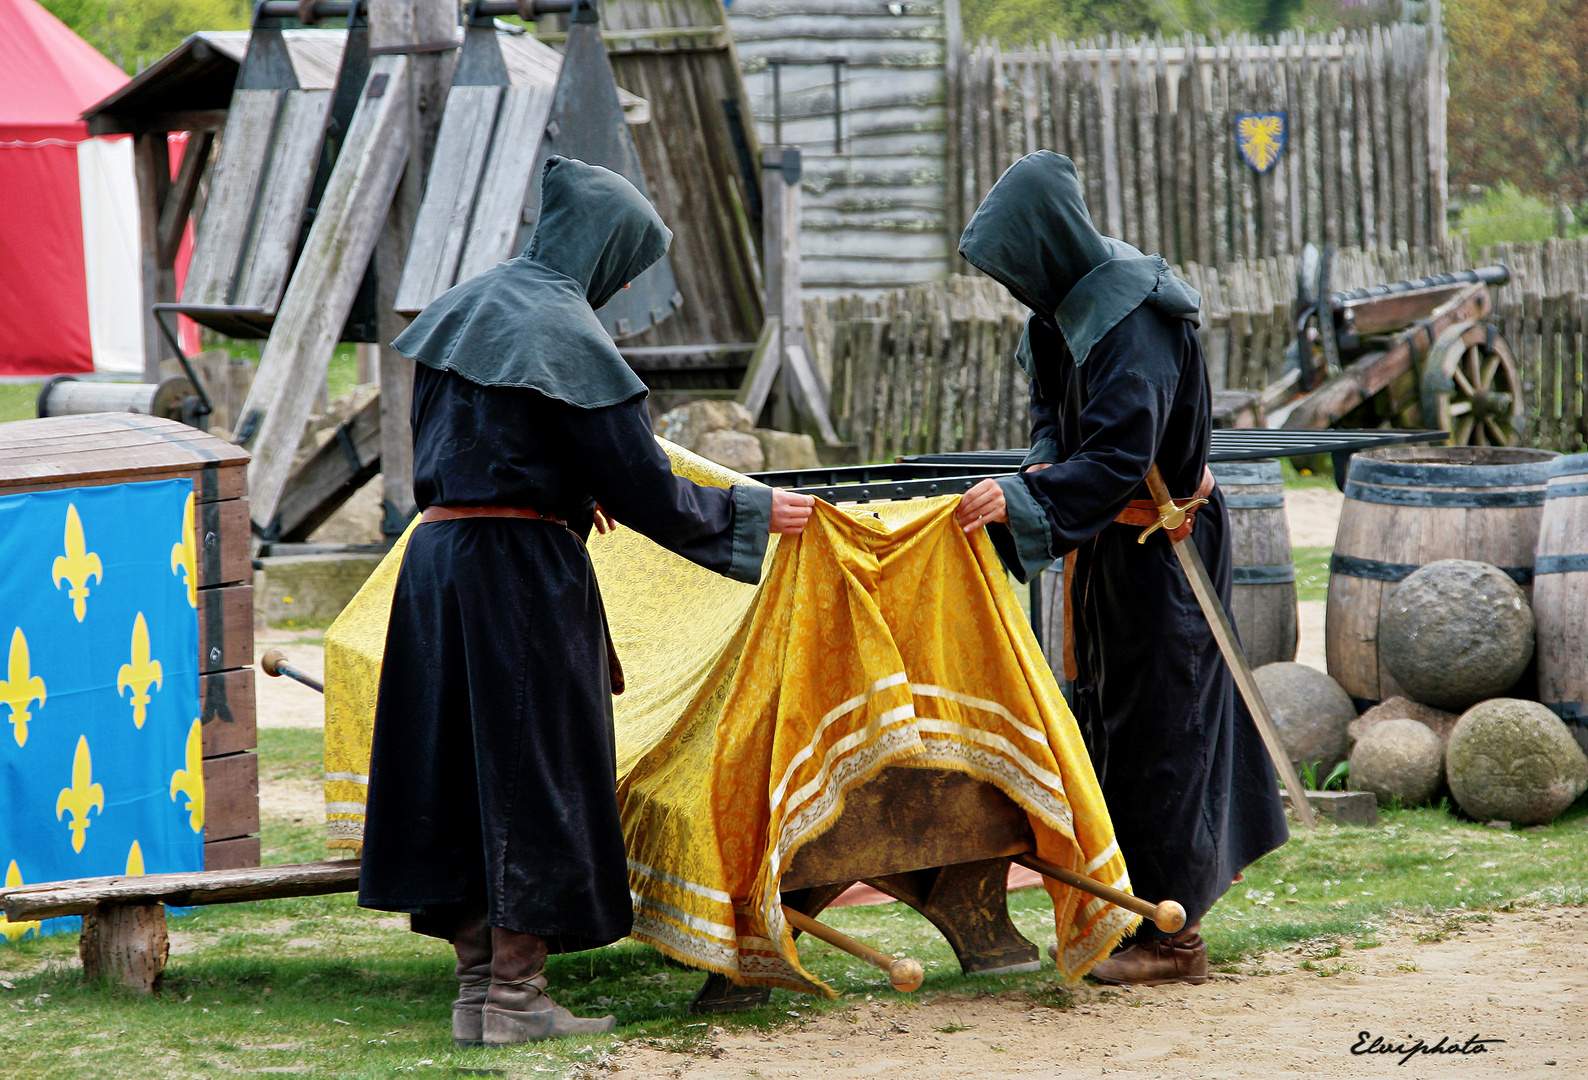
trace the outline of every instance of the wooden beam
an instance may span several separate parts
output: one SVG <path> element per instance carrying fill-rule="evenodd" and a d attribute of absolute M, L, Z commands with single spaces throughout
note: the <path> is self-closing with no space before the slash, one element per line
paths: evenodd
<path fill-rule="evenodd" d="M 164 904 L 178 907 L 316 895 L 357 890 L 360 862 L 355 859 L 213 871 L 202 871 L 136 876 L 112 876 L 21 886 L 0 892 L 0 899 L 9 920 L 18 921 L 91 913 L 101 904 Z"/>
<path fill-rule="evenodd" d="M 457 52 L 416 52 L 410 55 L 403 122 L 407 158 L 376 249 L 378 315 L 381 440 L 380 449 L 384 508 L 383 531 L 393 541 L 416 511 L 412 490 L 412 439 L 409 425 L 414 363 L 390 348 L 390 343 L 411 321 L 395 312 L 396 292 L 432 163 L 438 132 L 458 56 Z M 371 47 L 384 49 L 416 47 L 425 43 L 453 39 L 457 28 L 457 6 L 448 0 L 387 0 L 371 7 Z"/>
<path fill-rule="evenodd" d="M 778 321 L 769 315 L 764 324 L 761 335 L 742 380 L 737 399 L 757 421 L 765 406 L 780 369 L 782 357 L 781 333 Z"/>
<path fill-rule="evenodd" d="M 179 110 L 143 115 L 122 117 L 116 114 L 99 114 L 89 120 L 89 133 L 95 136 L 123 134 L 165 133 L 182 131 L 218 133 L 224 129 L 228 114 L 228 109 L 211 109 L 207 110 Z"/>
<path fill-rule="evenodd" d="M 135 176 L 138 190 L 140 258 L 143 322 L 143 382 L 158 382 L 159 362 L 172 353 L 153 314 L 152 304 L 176 300 L 175 274 L 172 265 L 161 260 L 161 217 L 171 186 L 167 134 L 162 132 L 137 135 L 134 140 Z"/>
<path fill-rule="evenodd" d="M 240 422 L 240 429 L 253 433 L 249 471 L 250 497 L 254 522 L 262 528 L 275 518 L 302 434 L 353 301 L 378 240 L 409 153 L 408 98 L 408 56 L 383 54 L 372 61 L 366 86 L 300 258 L 289 283 Z"/>
<path fill-rule="evenodd" d="M 158 236 L 158 261 L 161 268 L 174 267 L 181 243 L 197 194 L 200 181 L 214 142 L 214 132 L 206 130 L 190 137 L 184 149 L 182 163 L 177 177 L 159 209 Z"/>

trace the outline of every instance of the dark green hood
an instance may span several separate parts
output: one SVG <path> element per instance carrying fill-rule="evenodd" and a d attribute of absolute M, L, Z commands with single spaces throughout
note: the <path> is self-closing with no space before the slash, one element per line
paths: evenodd
<path fill-rule="evenodd" d="M 1078 365 L 1083 364 L 1096 342 L 1133 310 L 1145 303 L 1168 315 L 1198 322 L 1199 294 L 1178 279 L 1161 255 L 1146 255 L 1122 241 L 1100 235 L 1091 221 L 1073 163 L 1065 156 L 1041 150 L 1014 163 L 993 186 L 962 234 L 959 251 L 966 260 L 1005 286 L 1018 301 L 1059 327 Z M 1029 349 L 1018 355 L 1029 374 Z"/>
<path fill-rule="evenodd" d="M 527 251 L 453 287 L 425 308 L 392 345 L 398 352 L 432 368 L 452 371 L 480 385 L 525 387 L 580 407 L 599 408 L 646 394 L 645 386 L 627 365 L 593 312 L 666 253 L 672 235 L 649 202 L 628 180 L 613 171 L 555 155 L 547 160 L 543 174 L 541 215 Z"/>

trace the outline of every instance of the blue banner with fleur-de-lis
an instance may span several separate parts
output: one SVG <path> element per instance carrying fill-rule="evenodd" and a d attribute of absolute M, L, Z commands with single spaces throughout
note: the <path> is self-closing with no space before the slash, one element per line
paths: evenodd
<path fill-rule="evenodd" d="M 198 870 L 203 866 L 203 801 L 194 538 L 193 484 L 185 479 L 27 493 L 0 497 L 0 883 L 9 886 L 96 876 Z M 12 940 L 73 925 L 76 919 L 10 925 L 0 916 L 0 938 Z"/>

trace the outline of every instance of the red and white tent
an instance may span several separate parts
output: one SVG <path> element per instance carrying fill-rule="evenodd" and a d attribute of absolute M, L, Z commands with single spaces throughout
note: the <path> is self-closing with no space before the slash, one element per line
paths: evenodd
<path fill-rule="evenodd" d="M 33 0 L 0 0 L 0 377 L 94 371 L 142 372 L 143 356 L 139 218 L 131 138 L 90 138 L 79 114 L 128 81 L 124 73 Z"/>

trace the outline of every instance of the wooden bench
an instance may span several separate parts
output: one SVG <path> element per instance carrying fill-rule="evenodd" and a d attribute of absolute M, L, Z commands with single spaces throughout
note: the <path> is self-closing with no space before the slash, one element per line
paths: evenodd
<path fill-rule="evenodd" d="M 11 923 L 75 915 L 84 916 L 79 951 L 87 978 L 104 978 L 148 994 L 158 989 L 168 955 L 165 906 L 191 906 L 307 896 L 354 891 L 358 888 L 360 861 L 344 860 L 212 871 L 93 878 L 16 887 L 0 892 L 0 904 Z"/>

